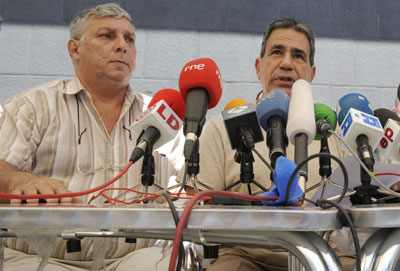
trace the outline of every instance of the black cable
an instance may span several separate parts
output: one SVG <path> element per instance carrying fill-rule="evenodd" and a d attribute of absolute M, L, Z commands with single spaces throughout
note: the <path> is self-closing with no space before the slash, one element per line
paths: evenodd
<path fill-rule="evenodd" d="M 167 200 L 169 206 L 176 226 L 177 227 L 179 222 L 179 218 L 178 213 L 174 204 L 170 196 L 165 192 L 164 191 L 161 195 Z M 184 253 L 183 241 L 181 241 L 180 247 L 179 249 L 178 260 L 176 268 L 177 271 L 179 271 L 181 270 Z"/>
<path fill-rule="evenodd" d="M 338 197 L 337 203 L 341 203 L 340 202 L 344 197 L 348 189 L 348 174 L 346 169 L 344 165 L 340 159 L 333 155 L 328 153 L 317 153 L 308 157 L 300 163 L 297 166 L 290 177 L 289 181 L 287 185 L 286 191 L 285 202 L 286 207 L 289 203 L 289 199 L 290 189 L 293 183 L 295 177 L 298 172 L 302 167 L 305 164 L 309 161 L 315 158 L 320 157 L 329 157 L 336 161 L 338 163 L 342 170 L 344 177 L 344 186 L 341 193 L 339 199 Z"/>
<path fill-rule="evenodd" d="M 270 170 L 272 172 L 273 172 L 273 168 L 271 166 L 262 156 L 255 148 L 252 148 L 251 151 L 253 151 L 261 160 Z"/>
<path fill-rule="evenodd" d="M 333 206 L 339 210 L 343 215 L 346 220 L 351 231 L 354 243 L 356 255 L 356 269 L 357 271 L 361 271 L 361 250 L 359 241 L 357 233 L 353 222 L 351 218 L 344 208 L 337 203 L 329 200 L 322 199 L 322 200 L 317 201 L 318 207 L 319 205 L 322 209 L 326 209 L 329 208 Z"/>

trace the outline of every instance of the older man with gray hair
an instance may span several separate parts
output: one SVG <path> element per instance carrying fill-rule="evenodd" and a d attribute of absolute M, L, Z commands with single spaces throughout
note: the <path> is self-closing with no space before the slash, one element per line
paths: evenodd
<path fill-rule="evenodd" d="M 146 109 L 149 98 L 133 90 L 129 84 L 135 67 L 136 55 L 135 34 L 130 15 L 116 3 L 109 3 L 82 11 L 71 23 L 68 51 L 73 63 L 76 76 L 72 79 L 54 81 L 41 85 L 8 99 L 4 105 L 4 111 L 0 121 L 0 191 L 19 195 L 58 194 L 81 191 L 96 187 L 111 179 L 125 167 L 129 160 L 130 152 L 135 147 L 137 135 L 129 129 L 134 119 Z M 158 270 L 166 270 L 169 257 L 164 258 L 160 247 L 153 247 L 154 241 L 139 238 L 136 243 L 127 243 L 117 237 L 104 240 L 106 270 L 155 270 L 158 262 L 164 259 L 158 266 Z M 83 238 L 80 252 L 67 253 L 66 241 L 58 238 L 45 270 L 57 271 L 76 270 L 92 270 L 96 240 Z M 36 270 L 38 263 L 36 253 L 26 242 L 18 238 L 8 238 L 5 243 L 5 270 Z M 165 188 L 168 184 L 169 177 L 176 174 L 183 162 L 180 158 L 182 150 L 175 146 L 167 156 L 155 153 L 155 183 Z M 119 187 L 133 187 L 141 181 L 141 164 L 134 164 L 131 168 L 118 182 Z M 47 203 L 56 203 L 87 202 L 94 194 L 90 194 L 79 198 L 47 199 Z M 129 200 L 127 192 L 118 199 Z M 112 191 L 108 196 L 115 197 L 119 191 Z M 27 199 L 28 203 L 38 203 L 37 199 Z M 21 200 L 14 199 L 11 203 L 20 204 Z"/>

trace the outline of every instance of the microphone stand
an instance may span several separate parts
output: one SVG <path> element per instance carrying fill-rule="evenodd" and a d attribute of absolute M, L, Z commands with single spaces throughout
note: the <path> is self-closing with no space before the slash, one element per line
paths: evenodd
<path fill-rule="evenodd" d="M 234 158 L 236 162 L 240 164 L 240 179 L 236 181 L 230 185 L 223 190 L 226 191 L 241 183 L 247 184 L 249 195 L 252 195 L 251 187 L 250 184 L 253 183 L 259 187 L 259 188 L 265 192 L 269 191 L 255 180 L 254 181 L 253 165 L 254 159 L 251 150 L 245 145 L 241 139 L 243 135 L 240 135 L 239 146 L 235 154 Z"/>
<path fill-rule="evenodd" d="M 142 174 L 141 179 L 141 184 L 139 184 L 133 187 L 134 190 L 141 185 L 144 187 L 144 192 L 147 193 L 150 186 L 155 185 L 158 189 L 162 190 L 163 188 L 159 185 L 155 183 L 154 182 L 155 165 L 154 161 L 154 157 L 152 153 L 153 149 L 152 146 L 148 145 L 144 154 L 142 163 L 141 174 Z M 147 199 L 143 201 L 144 205 L 148 203 L 148 200 Z"/>
<path fill-rule="evenodd" d="M 361 185 L 353 188 L 357 192 L 349 198 L 353 205 L 368 204 L 372 204 L 372 197 L 378 195 L 378 189 L 379 187 L 375 185 L 371 185 L 371 178 L 367 172 L 360 166 L 360 171 Z M 358 144 L 357 151 L 360 158 L 362 162 L 363 162 L 370 172 L 373 172 L 374 160 L 371 146 L 369 146 L 368 137 L 364 135 L 359 135 L 356 140 Z"/>
<path fill-rule="evenodd" d="M 332 173 L 331 160 L 331 158 L 327 157 L 320 157 L 319 160 L 319 174 L 321 177 L 321 182 L 317 184 L 314 185 L 306 190 L 306 192 L 312 191 L 313 190 L 321 186 L 322 186 L 322 190 L 320 196 L 320 200 L 322 200 L 323 199 L 326 187 L 326 184 L 329 184 L 340 189 L 343 189 L 343 186 L 332 181 L 330 177 Z M 321 141 L 321 146 L 320 153 L 325 153 L 330 154 L 327 137 L 323 136 L 320 141 Z M 349 189 L 348 189 L 347 192 L 356 193 Z"/>
<path fill-rule="evenodd" d="M 321 182 L 317 184 L 314 185 L 308 189 L 306 189 L 306 192 L 312 191 L 322 185 L 322 189 L 320 197 L 320 201 L 322 199 L 325 192 L 326 186 L 327 183 L 331 183 L 330 177 L 332 173 L 331 163 L 331 159 L 327 157 L 320 157 L 319 160 L 319 166 L 320 164 L 319 170 L 319 174 L 321 177 Z M 321 146 L 320 153 L 326 153 L 330 154 L 330 151 L 328 146 L 328 142 L 327 137 L 323 136 L 320 141 L 321 141 Z"/>
<path fill-rule="evenodd" d="M 204 187 L 209 190 L 213 190 L 212 188 L 197 179 L 197 175 L 200 171 L 200 165 L 199 142 L 200 141 L 196 140 L 195 147 L 192 153 L 188 162 L 188 168 L 187 173 L 189 177 L 188 183 L 189 182 L 191 182 L 196 193 L 200 193 L 199 192 L 197 185 L 198 184 Z"/>
<path fill-rule="evenodd" d="M 295 136 L 295 162 L 297 165 L 301 163 L 304 159 L 308 157 L 308 138 L 307 134 L 303 133 L 300 133 Z M 308 179 L 308 167 L 307 163 L 303 165 L 303 166 L 299 171 L 299 178 L 298 182 L 300 187 L 304 193 L 300 200 L 303 202 L 304 200 L 306 189 L 306 183 Z"/>

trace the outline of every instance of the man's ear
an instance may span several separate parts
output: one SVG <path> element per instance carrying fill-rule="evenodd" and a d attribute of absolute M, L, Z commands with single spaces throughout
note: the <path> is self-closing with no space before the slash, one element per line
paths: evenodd
<path fill-rule="evenodd" d="M 79 47 L 80 41 L 78 41 L 80 40 L 70 39 L 67 44 L 68 50 L 70 56 L 73 61 L 78 61 L 79 59 Z"/>
<path fill-rule="evenodd" d="M 255 68 L 257 75 L 259 81 L 260 79 L 260 74 L 259 76 L 260 72 L 260 64 L 261 58 L 259 57 L 257 57 L 255 61 Z"/>
<path fill-rule="evenodd" d="M 314 66 L 312 66 L 311 73 L 311 78 L 310 82 L 312 82 L 316 74 L 316 67 Z"/>

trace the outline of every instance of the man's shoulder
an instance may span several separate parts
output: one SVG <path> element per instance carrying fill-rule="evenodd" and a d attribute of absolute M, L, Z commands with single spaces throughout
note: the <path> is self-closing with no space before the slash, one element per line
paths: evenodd
<path fill-rule="evenodd" d="M 71 85 L 71 79 L 57 79 L 59 80 L 55 80 L 43 83 L 13 96 L 13 97 L 18 98 L 29 97 L 33 97 L 42 94 L 53 94 L 60 93 L 64 92 L 67 88 L 70 83 Z"/>
<path fill-rule="evenodd" d="M 9 103 L 16 103 L 25 101 L 29 101 L 33 102 L 37 100 L 43 102 L 46 98 L 48 101 L 52 97 L 56 97 L 63 92 L 71 82 L 71 79 L 58 79 L 60 80 L 55 80 L 43 83 L 32 88 L 26 90 L 10 97 L 5 101 L 5 105 Z"/>

